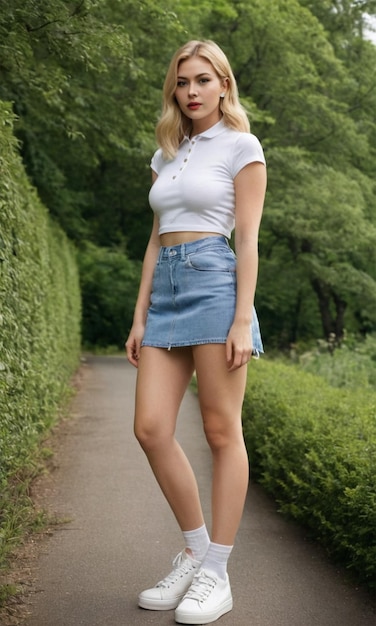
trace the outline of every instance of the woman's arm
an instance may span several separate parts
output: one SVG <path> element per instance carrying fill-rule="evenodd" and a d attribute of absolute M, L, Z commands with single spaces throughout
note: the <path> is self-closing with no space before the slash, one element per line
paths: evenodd
<path fill-rule="evenodd" d="M 141 344 L 144 335 L 147 312 L 149 307 L 153 275 L 160 247 L 158 231 L 159 227 L 158 219 L 155 215 L 152 230 L 146 250 L 143 262 L 140 285 L 134 313 L 133 322 L 129 335 L 125 345 L 128 361 L 137 368 Z"/>
<path fill-rule="evenodd" d="M 266 168 L 262 163 L 256 162 L 247 165 L 239 173 L 234 180 L 235 192 L 235 248 L 237 259 L 237 293 L 235 317 L 227 339 L 226 354 L 229 370 L 233 370 L 245 364 L 250 359 L 252 352 L 250 329 L 257 280 L 258 266 L 258 235 L 262 214 L 266 188 Z"/>

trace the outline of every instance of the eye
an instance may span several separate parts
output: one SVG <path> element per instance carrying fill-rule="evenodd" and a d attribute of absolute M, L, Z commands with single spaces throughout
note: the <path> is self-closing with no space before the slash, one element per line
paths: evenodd
<path fill-rule="evenodd" d="M 201 85 L 202 84 L 210 82 L 210 79 L 209 78 L 201 78 L 200 81 Z"/>
<path fill-rule="evenodd" d="M 177 83 L 177 87 L 182 87 L 186 86 L 187 82 L 184 80 L 178 80 Z"/>

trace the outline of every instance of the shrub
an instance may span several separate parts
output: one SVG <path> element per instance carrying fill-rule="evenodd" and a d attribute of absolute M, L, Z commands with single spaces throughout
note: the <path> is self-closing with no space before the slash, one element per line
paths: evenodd
<path fill-rule="evenodd" d="M 376 335 L 369 335 L 363 340 L 353 336 L 348 337 L 334 351 L 330 351 L 330 345 L 324 341 L 319 341 L 314 349 L 305 352 L 298 357 L 300 367 L 305 371 L 324 377 L 331 386 L 351 388 L 361 388 L 376 389 Z"/>
<path fill-rule="evenodd" d="M 331 387 L 320 378 L 284 364 L 262 360 L 250 369 L 244 406 L 244 432 L 253 472 L 258 481 L 275 497 L 282 511 L 302 523 L 325 545 L 332 556 L 352 570 L 360 582 L 375 586 L 376 573 L 376 397 L 372 392 L 337 389 Z"/>
<path fill-rule="evenodd" d="M 83 304 L 82 327 L 82 335 L 84 344 L 89 347 L 98 346 L 116 346 L 124 349 L 124 342 L 131 327 L 140 278 L 140 263 L 129 260 L 125 253 L 121 250 L 99 247 L 87 242 L 79 255 L 80 276 Z"/>
<path fill-rule="evenodd" d="M 47 212 L 28 180 L 17 152 L 17 144 L 12 132 L 13 117 L 10 106 L 0 102 L 0 367 L 0 567 L 3 563 L 6 553 L 29 520 L 30 512 L 26 502 L 29 479 L 35 469 L 36 449 L 42 434 L 54 421 L 59 406 L 68 387 L 68 382 L 78 363 L 80 348 L 80 299 L 78 274 L 74 250 L 64 234 L 50 219 Z"/>

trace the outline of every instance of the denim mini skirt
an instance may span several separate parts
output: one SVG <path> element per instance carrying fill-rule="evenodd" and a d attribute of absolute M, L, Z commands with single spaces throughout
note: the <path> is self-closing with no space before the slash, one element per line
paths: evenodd
<path fill-rule="evenodd" d="M 234 318 L 236 301 L 236 257 L 224 236 L 210 236 L 192 242 L 166 247 L 161 247 L 154 271 L 150 303 L 142 346 L 169 348 L 214 343 L 225 343 Z M 252 338 L 253 352 L 255 356 L 264 351 L 256 312 L 254 308 L 250 331 Z"/>

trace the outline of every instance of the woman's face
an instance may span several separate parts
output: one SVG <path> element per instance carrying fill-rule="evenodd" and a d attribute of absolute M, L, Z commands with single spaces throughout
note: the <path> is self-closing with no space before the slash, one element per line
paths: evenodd
<path fill-rule="evenodd" d="M 227 81 L 220 79 L 210 62 L 199 56 L 194 56 L 180 63 L 178 69 L 177 84 L 175 92 L 175 97 L 182 113 L 192 120 L 193 130 L 197 132 L 203 132 L 219 121 L 222 117 L 220 109 L 220 94 L 226 93 L 227 87 Z"/>

